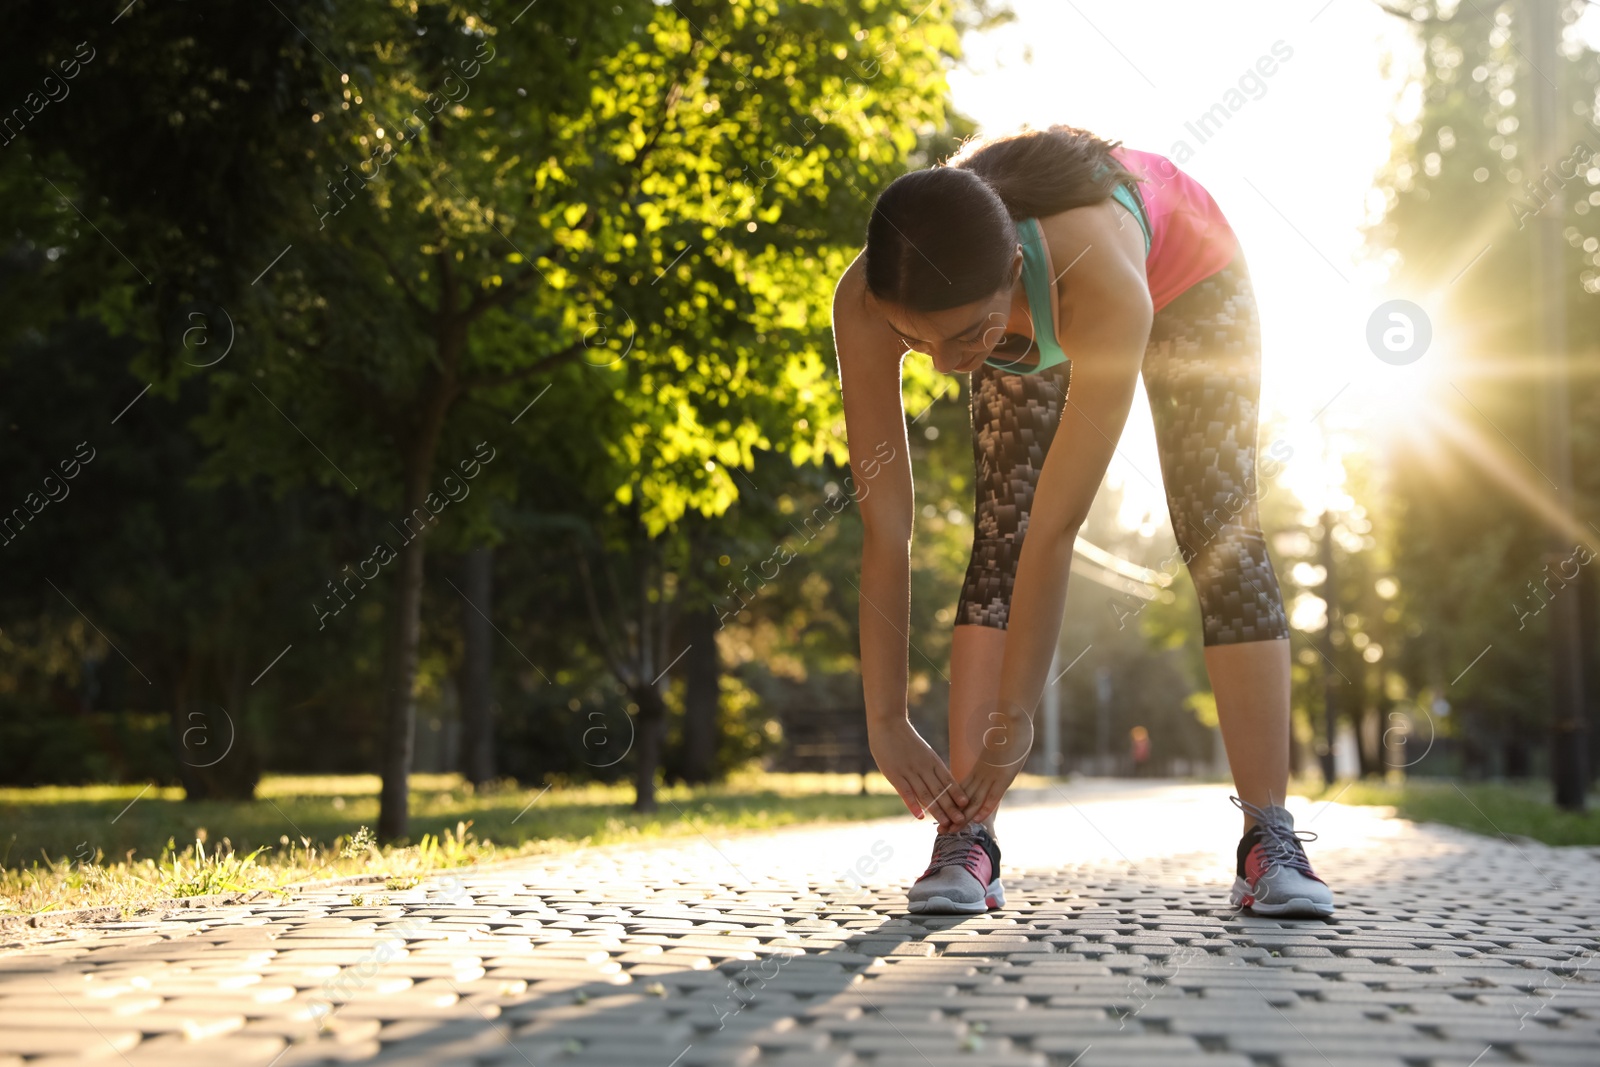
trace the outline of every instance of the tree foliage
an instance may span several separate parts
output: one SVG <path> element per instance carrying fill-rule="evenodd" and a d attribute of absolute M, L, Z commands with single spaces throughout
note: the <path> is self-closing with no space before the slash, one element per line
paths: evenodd
<path fill-rule="evenodd" d="M 1540 392 L 1549 364 L 1536 345 L 1538 309 L 1549 298 L 1565 303 L 1570 354 L 1588 358 L 1600 348 L 1600 114 L 1596 110 L 1600 64 L 1570 31 L 1582 5 L 1560 3 L 1561 21 L 1569 28 L 1554 69 L 1533 68 L 1525 4 L 1418 5 L 1398 13 L 1414 22 L 1423 53 L 1413 75 L 1422 105 L 1414 120 L 1396 128 L 1392 161 L 1379 180 L 1386 208 L 1370 236 L 1375 246 L 1393 251 L 1397 287 L 1425 295 L 1435 324 L 1460 323 L 1428 357 L 1449 364 L 1439 376 L 1446 382 L 1393 456 L 1388 510 L 1400 596 L 1395 606 L 1410 622 L 1401 660 L 1406 681 L 1418 703 L 1450 714 L 1431 725 L 1462 737 L 1470 768 L 1529 774 L 1529 752 L 1542 727 L 1548 695 L 1547 604 L 1552 595 L 1593 597 L 1591 590 L 1550 574 L 1544 543 L 1554 517 L 1539 450 Z M 1571 397 L 1578 515 L 1590 514 L 1600 488 L 1597 394 L 1578 377 Z M 1558 294 L 1532 291 L 1535 219 L 1557 209 L 1550 194 L 1559 187 L 1565 200 L 1562 232 L 1568 245 Z M 1533 81 L 1548 77 L 1558 95 L 1566 128 L 1557 132 L 1558 159 L 1540 159 L 1534 138 Z"/>
<path fill-rule="evenodd" d="M 542 593 L 506 603 L 534 615 L 560 604 L 559 617 L 509 619 L 502 635 L 535 636 L 541 669 L 519 651 L 502 670 L 527 683 L 601 694 L 606 672 L 638 695 L 671 696 L 659 648 L 681 613 L 709 603 L 717 541 L 761 538 L 782 519 L 752 486 L 812 487 L 846 456 L 827 320 L 831 286 L 857 248 L 872 194 L 952 122 L 943 81 L 964 27 L 995 16 L 982 3 L 932 9 L 863 0 L 541 4 L 516 12 L 445 1 L 343 5 L 287 1 L 233 10 L 139 5 L 103 25 L 39 2 L 20 6 L 14 23 L 25 61 L 0 65 L 0 92 L 20 100 L 86 38 L 92 51 L 63 99 L 33 117 L 0 156 L 8 269 L 5 361 L 28 361 L 33 387 L 8 396 L 35 471 L 55 461 L 61 441 L 35 417 L 55 405 L 43 369 L 61 353 L 83 384 L 85 418 L 96 427 L 133 399 L 107 446 L 119 494 L 39 516 L 40 573 L 75 574 L 62 588 L 105 633 L 92 635 L 33 584 L 6 606 L 42 667 L 28 687 L 88 684 L 72 658 L 112 663 L 116 647 L 161 666 L 148 706 L 184 718 L 178 678 L 216 677 L 204 699 L 254 723 L 251 736 L 283 734 L 289 709 L 340 709 L 349 760 L 385 770 L 383 833 L 403 837 L 416 701 L 437 699 L 460 589 L 430 577 L 426 559 L 490 544 L 562 561 L 560 573 L 530 573 Z M 650 577 L 643 598 L 588 611 L 579 559 Z M 935 395 L 931 374 L 915 373 L 906 388 L 919 408 Z M 83 546 L 96 507 L 117 533 Z M 140 561 L 136 579 L 104 580 L 128 559 Z M 614 642 L 657 653 L 624 663 Z"/>

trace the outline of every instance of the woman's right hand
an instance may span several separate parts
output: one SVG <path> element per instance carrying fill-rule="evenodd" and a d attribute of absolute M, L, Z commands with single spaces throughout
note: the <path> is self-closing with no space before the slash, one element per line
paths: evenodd
<path fill-rule="evenodd" d="M 894 787 L 911 813 L 919 820 L 930 811 L 938 818 L 940 833 L 957 828 L 964 822 L 963 810 L 967 805 L 967 797 L 945 764 L 908 721 L 903 719 L 881 724 L 868 724 L 869 746 L 878 768 Z"/>

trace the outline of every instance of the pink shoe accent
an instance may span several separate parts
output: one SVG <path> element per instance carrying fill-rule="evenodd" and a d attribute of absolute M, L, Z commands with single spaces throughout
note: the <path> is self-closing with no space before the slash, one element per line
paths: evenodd
<path fill-rule="evenodd" d="M 944 847 L 935 853 L 929 866 L 921 877 L 928 877 L 944 867 L 956 864 L 961 865 L 983 885 L 987 886 L 994 881 L 995 873 L 988 853 L 978 841 L 971 841 L 962 855 Z"/>

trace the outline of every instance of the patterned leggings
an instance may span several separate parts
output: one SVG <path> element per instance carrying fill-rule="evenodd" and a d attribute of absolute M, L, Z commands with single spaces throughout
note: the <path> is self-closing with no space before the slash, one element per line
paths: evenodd
<path fill-rule="evenodd" d="M 1198 593 L 1206 646 L 1288 638 L 1287 616 L 1257 515 L 1255 467 L 1261 356 L 1257 309 L 1245 261 L 1240 254 L 1224 269 L 1189 288 L 1156 314 L 1141 371 L 1151 406 L 1168 506 L 1180 552 Z M 1033 375 L 1012 374 L 985 365 L 971 376 L 971 413 L 977 486 L 974 546 L 957 608 L 956 623 L 1006 628 L 1017 566 L 1041 469 L 1062 415 L 1070 363 Z"/>

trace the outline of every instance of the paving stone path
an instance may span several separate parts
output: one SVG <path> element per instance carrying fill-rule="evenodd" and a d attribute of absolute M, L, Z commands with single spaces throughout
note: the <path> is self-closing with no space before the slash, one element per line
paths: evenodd
<path fill-rule="evenodd" d="M 1287 922 L 1236 914 L 1226 903 L 1238 818 L 1218 786 L 1078 783 L 1001 814 L 1008 905 L 980 917 L 907 917 L 902 893 L 927 859 L 932 830 L 912 819 L 649 847 L 609 848 L 435 877 L 406 892 L 351 886 L 319 888 L 284 902 L 193 910 L 51 932 L 0 951 L 0 1066 L 81 1063 L 281 1067 L 317 1064 L 678 1067 L 1070 1067 L 1437 1067 L 1521 1063 L 1600 1066 L 1600 849 L 1556 849 L 1383 818 L 1376 809 L 1300 804 L 1298 822 L 1322 834 L 1310 855 L 1339 893 L 1335 920 Z"/>

